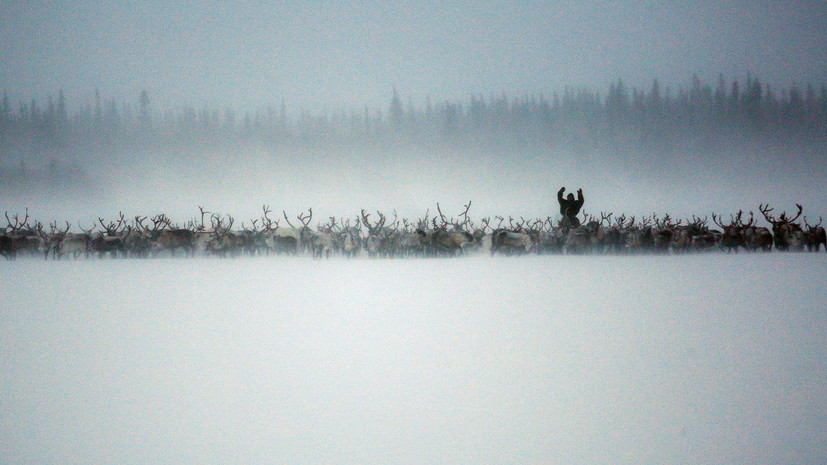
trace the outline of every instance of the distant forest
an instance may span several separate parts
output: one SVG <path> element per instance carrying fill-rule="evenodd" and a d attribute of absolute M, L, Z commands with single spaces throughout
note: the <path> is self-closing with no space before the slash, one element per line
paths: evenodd
<path fill-rule="evenodd" d="M 416 105 L 391 88 L 387 107 L 356 110 L 335 110 L 323 115 L 289 109 L 282 103 L 239 114 L 230 105 L 222 108 L 199 108 L 185 105 L 175 110 L 158 111 L 159 106 L 146 91 L 139 92 L 135 101 L 120 102 L 102 97 L 99 91 L 69 114 L 70 105 L 62 90 L 43 103 L 32 100 L 13 104 L 4 92 L 0 108 L 0 166 L 32 160 L 61 160 L 61 153 L 82 152 L 90 149 L 151 150 L 169 147 L 207 146 L 228 149 L 252 145 L 280 150 L 301 147 L 375 146 L 405 144 L 446 144 L 460 147 L 497 149 L 536 146 L 585 151 L 605 150 L 674 153 L 689 150 L 707 150 L 726 142 L 752 140 L 774 144 L 802 144 L 817 148 L 818 156 L 824 156 L 827 124 L 827 89 L 826 85 L 783 88 L 774 88 L 747 74 L 746 81 L 718 79 L 714 84 L 701 82 L 695 75 L 685 87 L 663 88 L 655 79 L 647 89 L 629 88 L 620 79 L 610 84 L 605 96 L 590 90 L 567 87 L 559 93 L 514 97 L 506 95 L 470 95 L 465 101 L 426 101 Z"/>

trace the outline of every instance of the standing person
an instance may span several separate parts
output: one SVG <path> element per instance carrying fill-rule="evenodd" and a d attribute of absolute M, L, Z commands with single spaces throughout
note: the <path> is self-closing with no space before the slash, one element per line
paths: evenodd
<path fill-rule="evenodd" d="M 565 199 L 562 194 L 566 191 L 564 186 L 558 192 L 558 201 L 560 205 L 560 211 L 570 227 L 577 227 L 580 225 L 580 221 L 577 217 L 584 203 L 584 197 L 583 199 L 582 189 L 577 189 L 578 198 L 575 200 L 573 193 L 569 193 Z"/>

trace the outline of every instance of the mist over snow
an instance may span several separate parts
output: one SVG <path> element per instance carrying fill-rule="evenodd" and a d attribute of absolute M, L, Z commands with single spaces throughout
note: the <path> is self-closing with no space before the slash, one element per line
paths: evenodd
<path fill-rule="evenodd" d="M 6 464 L 281 463 L 571 463 L 576 464 L 703 463 L 808 464 L 825 462 L 824 433 L 827 429 L 827 381 L 825 260 L 822 254 L 765 254 L 623 257 L 576 256 L 394 260 L 217 259 L 48 262 L 21 260 L 0 266 L 0 417 L 0 461 Z"/>
<path fill-rule="evenodd" d="M 811 221 L 827 214 L 827 169 L 819 156 L 805 157 L 791 149 L 762 146 L 730 147 L 710 152 L 687 153 L 684 160 L 637 153 L 576 152 L 545 147 L 465 149 L 402 145 L 372 149 L 359 146 L 333 149 L 312 147 L 304 149 L 241 148 L 217 149 L 197 145 L 176 150 L 117 151 L 87 154 L 69 163 L 82 171 L 85 183 L 14 188 L 10 183 L 4 188 L 0 209 L 21 214 L 27 208 L 32 217 L 46 223 L 54 220 L 87 226 L 98 218 L 111 219 L 123 211 L 127 217 L 165 213 L 180 224 L 199 217 L 198 205 L 209 211 L 234 215 L 238 223 L 261 217 L 261 205 L 269 205 L 278 217 L 283 209 L 291 216 L 312 207 L 316 219 L 355 217 L 362 208 L 415 220 L 435 211 L 438 202 L 448 216 L 460 213 L 467 202 L 472 200 L 471 217 L 478 218 L 497 215 L 532 218 L 560 217 L 555 193 L 563 185 L 571 192 L 583 187 L 586 202 L 583 210 L 597 216 L 601 212 L 642 216 L 670 214 L 677 219 L 735 213 L 738 209 L 757 212 L 759 203 L 769 203 L 778 210 L 793 211 L 797 202 Z"/>

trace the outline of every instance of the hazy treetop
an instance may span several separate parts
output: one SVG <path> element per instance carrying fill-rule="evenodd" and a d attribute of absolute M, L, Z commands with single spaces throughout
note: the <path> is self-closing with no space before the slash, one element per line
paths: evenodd
<path fill-rule="evenodd" d="M 752 2 L 699 0 L 686 2 L 626 1 L 594 2 L 527 2 L 481 1 L 469 6 L 466 2 L 398 2 L 358 1 L 355 5 L 330 2 L 300 2 L 265 7 L 258 2 L 205 2 L 197 4 L 178 0 L 134 2 L 9 2 L 0 7 L 0 42 L 0 90 L 7 91 L 13 101 L 33 97 L 41 101 L 61 87 L 70 98 L 89 95 L 96 86 L 106 95 L 135 101 L 145 88 L 158 102 L 248 108 L 284 99 L 291 105 L 306 105 L 311 111 L 367 105 L 385 107 L 391 87 L 420 102 L 428 95 L 437 101 L 464 98 L 467 93 L 549 94 L 567 85 L 604 89 L 619 77 L 632 86 L 647 87 L 654 77 L 664 86 L 682 86 L 693 73 L 709 83 L 721 72 L 731 81 L 750 72 L 763 81 L 787 87 L 792 79 L 820 84 L 827 75 L 827 44 L 821 36 L 827 28 L 827 3 L 795 1 Z"/>

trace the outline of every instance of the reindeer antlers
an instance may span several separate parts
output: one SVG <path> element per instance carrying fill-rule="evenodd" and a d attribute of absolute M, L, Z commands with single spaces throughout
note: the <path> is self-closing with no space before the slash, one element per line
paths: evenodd
<path fill-rule="evenodd" d="M 366 213 L 365 209 L 361 209 L 361 215 L 362 223 L 367 227 L 370 234 L 373 234 L 378 231 L 384 226 L 386 219 L 384 215 L 381 212 L 377 211 L 378 216 L 379 214 L 379 219 L 372 225 L 369 219 L 370 214 Z"/>
<path fill-rule="evenodd" d="M 12 218 L 14 218 L 14 225 L 9 217 L 8 212 L 5 212 L 5 216 L 8 223 L 8 227 L 13 231 L 17 231 L 28 225 L 29 214 L 28 207 L 25 211 L 25 217 L 21 222 L 17 214 L 13 214 Z"/>
<path fill-rule="evenodd" d="M 786 212 L 782 212 L 778 219 L 776 219 L 772 216 L 768 214 L 774 210 L 768 206 L 770 205 L 759 204 L 759 209 L 764 216 L 766 220 L 774 225 L 779 225 L 788 224 L 793 222 L 797 220 L 802 214 L 803 208 L 800 204 L 796 204 L 798 211 L 795 217 L 791 218 L 787 218 Z"/>
<path fill-rule="evenodd" d="M 439 225 L 436 224 L 436 217 L 434 217 L 433 223 L 434 229 L 444 229 L 450 225 L 459 230 L 465 230 L 465 227 L 471 222 L 468 214 L 471 204 L 470 200 L 466 205 L 465 203 L 463 212 L 459 214 L 459 217 L 463 218 L 463 221 L 459 223 L 455 221 L 453 217 L 449 220 L 442 212 L 439 203 L 437 203 L 437 210 L 441 224 Z"/>
<path fill-rule="evenodd" d="M 125 218 L 123 213 L 119 211 L 119 218 L 116 224 L 113 220 L 107 224 L 105 224 L 103 219 L 100 216 L 98 219 L 101 225 L 106 231 L 109 235 L 116 235 L 125 225 Z"/>

